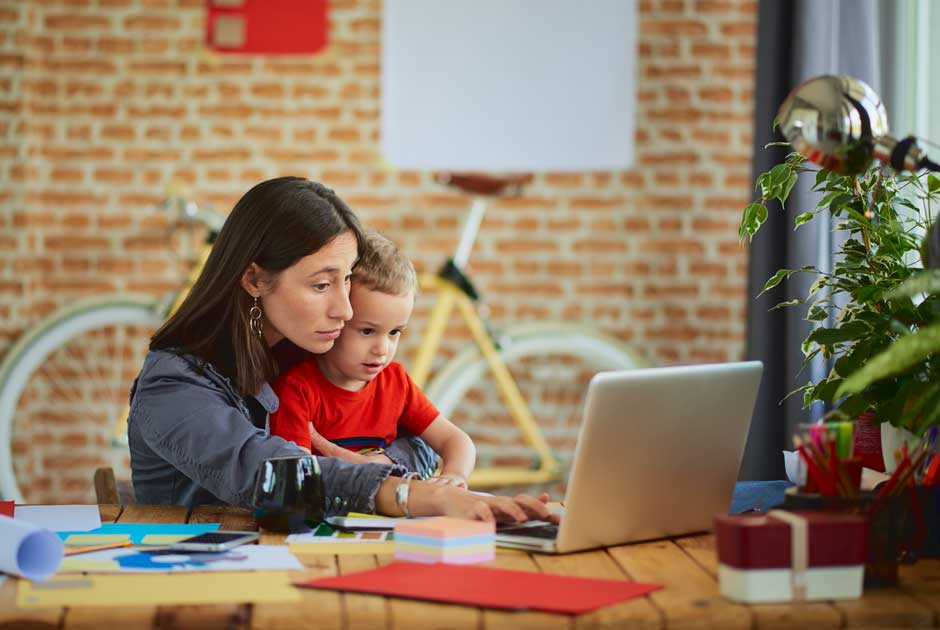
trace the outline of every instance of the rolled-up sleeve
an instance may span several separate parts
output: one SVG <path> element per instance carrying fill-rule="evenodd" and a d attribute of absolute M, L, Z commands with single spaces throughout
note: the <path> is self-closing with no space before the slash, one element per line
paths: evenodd
<path fill-rule="evenodd" d="M 142 437 L 153 452 L 194 482 L 225 502 L 250 508 L 256 472 L 267 458 L 308 455 L 295 445 L 255 427 L 242 412 L 230 395 L 191 369 L 156 370 L 139 378 L 130 414 Z M 327 513 L 353 511 L 374 512 L 375 496 L 381 483 L 397 467 L 377 464 L 357 465 L 329 458 L 320 458 Z"/>

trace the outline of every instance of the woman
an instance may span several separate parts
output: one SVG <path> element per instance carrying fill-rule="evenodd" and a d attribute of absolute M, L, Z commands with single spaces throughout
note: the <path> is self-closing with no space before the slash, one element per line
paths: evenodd
<path fill-rule="evenodd" d="M 329 349 L 352 313 L 348 298 L 349 280 L 363 234 L 354 213 L 328 188 L 301 178 L 287 177 L 262 182 L 250 190 L 236 205 L 217 238 L 202 273 L 178 311 L 155 334 L 141 372 L 132 389 L 129 430 L 133 484 L 139 502 L 192 505 L 220 501 L 249 506 L 256 471 L 266 458 L 307 455 L 300 447 L 268 433 L 267 419 L 279 402 L 268 384 L 278 373 L 273 347 L 288 346 L 317 354 Z M 553 519 L 543 504 L 547 497 L 483 497 L 449 486 L 418 481 L 401 483 L 390 474 L 429 469 L 434 453 L 415 438 L 397 441 L 388 451 L 392 459 L 376 455 L 376 465 L 357 465 L 330 458 L 320 459 L 328 512 L 377 512 L 388 515 L 445 515 L 490 520 Z"/>

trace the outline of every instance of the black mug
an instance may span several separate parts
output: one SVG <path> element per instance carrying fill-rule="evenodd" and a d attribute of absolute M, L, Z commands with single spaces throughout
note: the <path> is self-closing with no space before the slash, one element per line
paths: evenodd
<path fill-rule="evenodd" d="M 255 519 L 262 528 L 279 532 L 300 533 L 309 531 L 322 520 L 325 502 L 323 482 L 318 459 L 313 456 L 292 456 L 265 460 L 257 471 L 252 504 Z"/>

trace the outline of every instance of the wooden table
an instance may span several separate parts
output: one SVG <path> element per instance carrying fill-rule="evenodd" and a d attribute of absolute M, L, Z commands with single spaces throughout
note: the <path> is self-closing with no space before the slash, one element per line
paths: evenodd
<path fill-rule="evenodd" d="M 665 584 L 665 588 L 648 596 L 577 617 L 533 612 L 509 612 L 301 588 L 302 601 L 297 605 L 243 604 L 110 608 L 88 607 L 42 610 L 18 610 L 15 606 L 16 579 L 7 579 L 0 588 L 0 627 L 124 628 L 128 627 L 389 628 L 575 628 L 600 626 L 641 628 L 694 627 L 739 628 L 938 627 L 940 621 L 940 560 L 929 560 L 901 568 L 900 588 L 867 591 L 862 599 L 847 602 L 749 606 L 732 603 L 719 594 L 714 536 L 701 535 L 559 556 L 518 553 L 499 554 L 491 565 L 502 568 L 611 579 L 628 579 Z M 203 507 L 188 515 L 185 508 L 172 506 L 100 505 L 102 522 L 198 523 L 220 522 L 223 529 L 258 529 L 247 511 L 230 507 Z M 298 580 L 349 573 L 391 563 L 391 556 L 362 556 L 299 555 L 306 569 L 295 573 Z M 283 541 L 283 536 L 262 532 L 261 543 L 276 544 Z"/>

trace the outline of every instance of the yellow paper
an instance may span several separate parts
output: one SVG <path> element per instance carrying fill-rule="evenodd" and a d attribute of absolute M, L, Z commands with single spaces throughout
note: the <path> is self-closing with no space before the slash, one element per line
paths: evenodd
<path fill-rule="evenodd" d="M 394 541 L 370 542 L 354 541 L 356 542 L 325 542 L 303 543 L 289 543 L 289 548 L 292 553 L 299 554 L 353 555 L 386 554 L 394 553 L 395 545 Z"/>
<path fill-rule="evenodd" d="M 23 579 L 17 580 L 17 607 L 24 608 L 100 606 L 105 607 L 182 604 L 259 603 L 300 602 L 298 589 L 292 586 L 289 572 L 220 572 L 216 573 L 157 575 L 119 575 L 57 576 L 45 582 L 32 582 Z"/>
<path fill-rule="evenodd" d="M 130 534 L 72 534 L 65 539 L 65 545 L 72 546 L 87 546 L 108 544 L 125 542 L 130 540 Z"/>
<path fill-rule="evenodd" d="M 66 557 L 62 562 L 58 570 L 61 573 L 70 572 L 68 573 L 89 572 L 107 572 L 119 570 L 120 566 L 116 561 L 110 560 L 90 560 L 79 556 L 73 557 Z"/>

